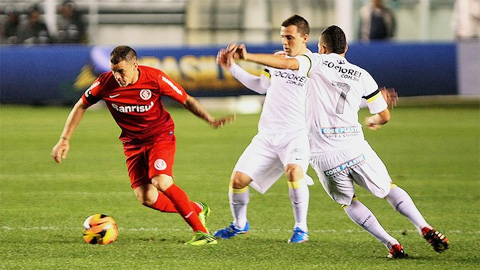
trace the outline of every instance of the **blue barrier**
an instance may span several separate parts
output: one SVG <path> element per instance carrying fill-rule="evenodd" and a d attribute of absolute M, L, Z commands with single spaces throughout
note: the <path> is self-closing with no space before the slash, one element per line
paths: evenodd
<path fill-rule="evenodd" d="M 109 70 L 108 60 L 111 47 L 64 45 L 53 45 L 51 46 L 9 46 L 0 48 L 0 102 L 4 104 L 9 103 L 38 104 L 73 104 L 99 74 Z M 457 64 L 456 47 L 454 43 L 416 44 L 403 44 L 379 42 L 366 44 L 355 43 L 350 45 L 346 58 L 351 62 L 359 65 L 371 73 L 380 86 L 395 87 L 400 96 L 437 95 L 457 95 Z M 215 57 L 220 47 L 147 48 L 138 48 L 139 63 L 160 68 L 185 87 L 188 92 L 194 96 L 225 96 L 251 94 L 255 93 L 246 89 L 227 72 L 222 71 L 215 63 Z M 280 45 L 269 44 L 261 46 L 247 46 L 250 52 L 270 53 L 281 49 Z M 263 67 L 250 63 L 241 63 L 250 73 L 259 74 Z M 316 51 L 316 44 L 308 44 L 312 51 Z"/>

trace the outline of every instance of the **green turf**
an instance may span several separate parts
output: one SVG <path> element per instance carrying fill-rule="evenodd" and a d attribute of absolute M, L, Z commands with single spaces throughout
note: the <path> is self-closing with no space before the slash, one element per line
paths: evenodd
<path fill-rule="evenodd" d="M 55 164 L 49 155 L 63 127 L 70 108 L 0 106 L 0 269 L 276 269 L 476 269 L 480 264 L 480 213 L 478 209 L 480 192 L 480 111 L 477 103 L 466 106 L 426 106 L 398 107 L 392 111 L 392 122 L 378 131 L 365 131 L 366 137 L 385 163 L 395 182 L 409 192 L 426 219 L 450 238 L 452 248 L 443 254 L 436 254 L 416 232 L 413 226 L 386 203 L 359 189 L 359 197 L 374 213 L 387 230 L 403 244 L 410 257 L 405 260 L 387 260 L 387 251 L 381 244 L 350 221 L 341 208 L 328 198 L 318 182 L 312 187 L 309 214 L 310 242 L 298 245 L 287 244 L 294 223 L 284 177 L 263 196 L 252 190 L 249 208 L 250 234 L 219 242 L 217 246 L 193 247 L 183 245 L 193 234 L 178 215 L 160 213 L 144 207 L 137 202 L 129 185 L 121 145 L 118 140 L 119 130 L 106 110 L 92 110 L 87 112 L 71 141 L 71 150 L 68 157 L 61 165 Z M 229 176 L 237 159 L 256 131 L 258 115 L 238 115 L 236 123 L 215 131 L 184 110 L 175 108 L 171 110 L 177 126 L 178 147 L 174 172 L 177 184 L 185 189 L 191 199 L 206 201 L 212 208 L 211 229 L 216 230 L 229 224 L 231 220 L 227 194 Z M 118 222 L 120 234 L 116 242 L 107 246 L 93 246 L 85 244 L 81 236 L 81 226 L 84 219 L 95 212 L 112 215 Z"/>

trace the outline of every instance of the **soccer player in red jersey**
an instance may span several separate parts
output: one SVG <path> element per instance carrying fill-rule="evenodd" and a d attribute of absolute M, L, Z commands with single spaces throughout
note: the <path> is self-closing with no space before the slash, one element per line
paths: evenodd
<path fill-rule="evenodd" d="M 218 128 L 234 120 L 234 116 L 229 116 L 216 119 L 209 114 L 198 102 L 195 98 L 187 94 L 183 87 L 171 79 L 159 69 L 138 65 L 136 51 L 129 46 L 119 46 L 114 48 L 110 55 L 111 72 L 102 73 L 85 92 L 73 108 L 67 119 L 59 140 L 52 150 L 51 155 L 58 164 L 66 157 L 70 147 L 69 140 L 82 118 L 86 109 L 92 105 L 103 99 L 112 116 L 122 130 L 120 137 L 124 148 L 131 185 L 138 200 L 144 205 L 162 212 L 170 212 L 179 213 L 194 231 L 194 238 L 186 243 L 192 245 L 216 244 L 216 240 L 209 232 L 205 224 L 210 211 L 209 207 L 203 203 L 190 201 L 186 193 L 173 182 L 173 168 L 176 145 L 173 119 L 165 109 L 161 101 L 161 96 L 167 96 L 180 103 L 194 114 L 208 122 L 211 127 Z"/>

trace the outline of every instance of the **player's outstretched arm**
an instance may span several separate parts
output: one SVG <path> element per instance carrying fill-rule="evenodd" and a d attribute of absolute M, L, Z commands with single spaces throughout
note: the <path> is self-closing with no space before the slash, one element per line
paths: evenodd
<path fill-rule="evenodd" d="M 86 107 L 81 98 L 75 105 L 71 111 L 67 119 L 59 140 L 52 150 L 51 155 L 56 163 L 61 163 L 62 159 L 65 159 L 70 148 L 69 140 L 71 137 L 74 131 L 80 122 L 87 107 Z"/>
<path fill-rule="evenodd" d="M 365 125 L 370 129 L 372 130 L 376 130 L 380 128 L 383 125 L 389 122 L 391 117 L 390 113 L 388 108 L 374 115 L 366 117 L 365 121 Z"/>
<path fill-rule="evenodd" d="M 280 69 L 284 69 L 297 70 L 299 69 L 299 63 L 297 59 L 293 58 L 287 58 L 283 55 L 275 54 L 277 55 L 265 54 L 258 54 L 248 53 L 245 44 L 236 45 L 231 43 L 227 49 L 227 53 L 233 54 L 235 58 L 239 58 L 248 61 Z"/>
<path fill-rule="evenodd" d="M 235 115 L 226 116 L 218 119 L 215 118 L 210 115 L 207 110 L 204 109 L 198 101 L 198 100 L 193 97 L 189 95 L 188 95 L 187 99 L 183 105 L 184 105 L 184 107 L 197 116 L 203 119 L 208 122 L 211 127 L 216 128 L 222 127 L 226 124 L 231 122 L 235 120 Z"/>
<path fill-rule="evenodd" d="M 260 94 L 265 94 L 267 91 L 267 87 L 262 83 L 262 79 L 260 76 L 256 76 L 246 71 L 234 62 L 233 56 L 232 54 L 228 54 L 226 49 L 221 49 L 218 53 L 216 58 L 217 62 L 223 69 L 227 69 L 236 79 L 249 89 L 256 92 Z"/>

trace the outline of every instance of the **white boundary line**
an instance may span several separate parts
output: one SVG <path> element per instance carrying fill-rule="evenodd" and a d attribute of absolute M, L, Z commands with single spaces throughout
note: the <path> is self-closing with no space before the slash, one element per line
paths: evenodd
<path fill-rule="evenodd" d="M 20 227 L 1 226 L 0 231 L 6 232 L 15 230 L 22 231 L 81 231 L 81 225 L 77 228 L 68 227 L 48 226 L 21 227 Z M 174 228 L 168 228 L 152 227 L 146 228 L 142 227 L 138 228 L 131 228 L 119 227 L 119 231 L 133 232 L 164 231 L 190 231 L 189 228 L 182 229 Z M 366 231 L 360 229 L 337 230 L 335 229 L 317 229 L 315 230 L 309 230 L 309 233 L 328 234 L 358 233 L 362 233 Z M 291 232 L 291 230 L 283 229 L 251 229 L 252 232 L 267 233 L 276 233 Z M 468 231 L 454 230 L 450 230 L 446 232 L 449 234 L 480 234 L 480 231 Z M 389 230 L 389 232 L 394 233 L 411 233 L 413 234 L 417 233 L 417 230 Z"/>

